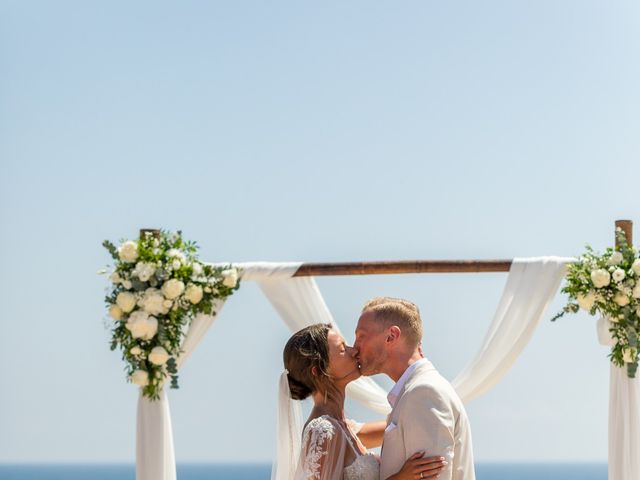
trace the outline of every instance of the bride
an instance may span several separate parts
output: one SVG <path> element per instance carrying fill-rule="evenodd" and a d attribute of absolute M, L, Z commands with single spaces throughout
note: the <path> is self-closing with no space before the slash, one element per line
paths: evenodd
<path fill-rule="evenodd" d="M 283 354 L 285 370 L 281 378 L 280 387 L 278 457 L 273 469 L 272 480 L 379 480 L 379 461 L 376 455 L 367 452 L 367 448 L 379 447 L 382 443 L 386 422 L 359 424 L 346 418 L 344 412 L 345 389 L 348 383 L 358 378 L 360 374 L 354 350 L 329 324 L 315 324 L 298 331 L 287 342 Z M 446 464 L 443 457 L 424 458 L 424 452 L 416 452 L 405 463 L 401 470 L 387 480 L 434 480 Z M 293 400 L 302 400 L 311 396 L 314 406 L 300 436 L 299 403 Z"/>

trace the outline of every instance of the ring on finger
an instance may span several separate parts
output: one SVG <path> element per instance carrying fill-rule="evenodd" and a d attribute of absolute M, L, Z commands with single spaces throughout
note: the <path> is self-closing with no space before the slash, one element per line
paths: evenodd
<path fill-rule="evenodd" d="M 423 472 L 420 472 L 420 477 L 421 479 L 425 476 L 423 476 Z"/>

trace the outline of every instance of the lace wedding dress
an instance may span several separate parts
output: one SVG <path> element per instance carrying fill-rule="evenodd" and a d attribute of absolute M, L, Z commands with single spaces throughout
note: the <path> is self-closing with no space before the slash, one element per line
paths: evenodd
<path fill-rule="evenodd" d="M 310 420 L 303 432 L 301 458 L 295 475 L 296 480 L 379 480 L 379 462 L 376 456 L 370 453 L 363 454 L 356 448 L 342 423 L 334 418 L 326 415 Z M 355 459 L 349 465 L 345 464 L 345 460 L 355 455 Z M 354 454 L 347 457 L 350 452 Z"/>

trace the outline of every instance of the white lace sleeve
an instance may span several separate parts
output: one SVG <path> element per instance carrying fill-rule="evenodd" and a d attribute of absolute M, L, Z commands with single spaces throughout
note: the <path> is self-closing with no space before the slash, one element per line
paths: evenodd
<path fill-rule="evenodd" d="M 323 416 L 310 421 L 303 432 L 302 446 L 299 466 L 296 473 L 296 480 L 342 480 L 345 466 L 345 455 L 348 444 L 344 433 L 331 417 Z"/>

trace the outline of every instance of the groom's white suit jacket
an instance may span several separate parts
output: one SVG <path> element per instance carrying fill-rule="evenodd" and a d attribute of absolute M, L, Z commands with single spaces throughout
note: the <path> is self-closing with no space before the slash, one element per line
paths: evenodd
<path fill-rule="evenodd" d="M 402 378 L 398 383 L 399 391 L 390 393 L 390 398 L 393 408 L 388 416 L 381 456 L 381 480 L 385 479 L 399 471 L 409 457 L 418 451 L 425 451 L 425 457 L 434 456 L 444 456 L 448 464 L 440 475 L 439 480 L 475 480 L 470 425 L 462 402 L 449 382 L 441 376 L 428 360 L 424 359 L 418 361 L 401 386 Z"/>

